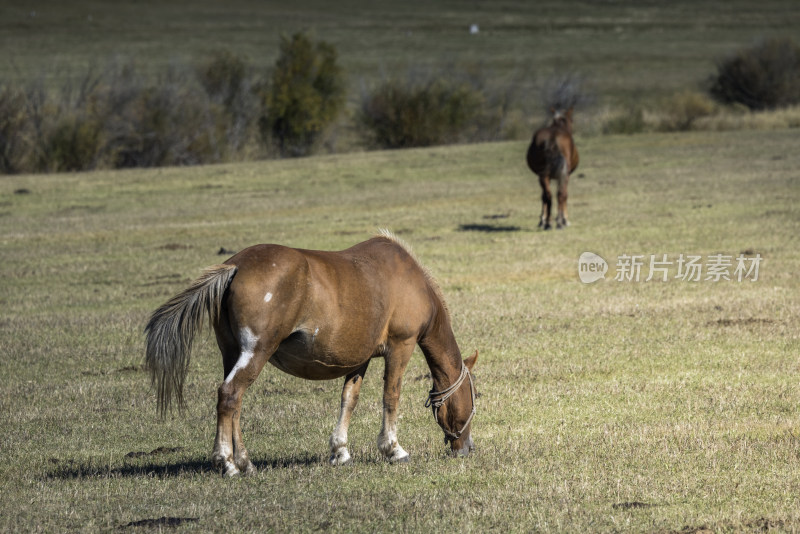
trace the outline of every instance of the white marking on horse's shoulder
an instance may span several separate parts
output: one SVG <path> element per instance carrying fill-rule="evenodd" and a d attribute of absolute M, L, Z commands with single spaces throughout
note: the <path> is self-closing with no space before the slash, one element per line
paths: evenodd
<path fill-rule="evenodd" d="M 266 302 L 270 302 L 273 296 L 274 295 L 270 292 L 267 292 L 264 298 L 265 303 Z"/>
<path fill-rule="evenodd" d="M 224 383 L 229 383 L 234 377 L 239 370 L 245 368 L 252 359 L 256 345 L 259 339 L 248 327 L 243 327 L 239 332 L 240 355 L 234 367 L 226 378 Z"/>

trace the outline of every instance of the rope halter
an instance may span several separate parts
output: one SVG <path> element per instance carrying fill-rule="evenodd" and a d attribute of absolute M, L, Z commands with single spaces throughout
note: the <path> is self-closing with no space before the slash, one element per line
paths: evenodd
<path fill-rule="evenodd" d="M 428 398 L 424 407 L 431 407 L 433 411 L 434 417 L 446 435 L 454 440 L 458 439 L 470 423 L 476 412 L 476 408 L 475 404 L 476 394 L 472 377 L 463 360 L 460 376 L 452 385 L 441 391 L 436 391 L 432 389 L 429 393 Z M 438 416 L 438 410 L 444 404 L 447 399 L 455 393 L 464 381 L 465 377 L 469 379 L 470 388 L 472 403 L 472 409 L 471 413 L 462 427 L 462 428 L 454 433 L 444 428 Z"/>

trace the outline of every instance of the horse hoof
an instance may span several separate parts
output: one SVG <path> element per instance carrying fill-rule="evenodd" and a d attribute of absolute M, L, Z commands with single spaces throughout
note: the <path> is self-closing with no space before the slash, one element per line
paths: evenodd
<path fill-rule="evenodd" d="M 257 470 L 253 463 L 248 461 L 248 462 L 247 466 L 240 472 L 245 476 L 252 476 L 256 474 Z"/>
<path fill-rule="evenodd" d="M 240 475 L 241 471 L 237 467 L 231 463 L 228 463 L 225 467 L 223 473 L 222 471 L 222 476 L 226 478 L 232 478 Z"/>
<path fill-rule="evenodd" d="M 342 466 L 351 464 L 352 459 L 347 449 L 345 448 L 338 450 L 330 455 L 329 463 L 333 466 Z"/>
<path fill-rule="evenodd" d="M 410 459 L 410 455 L 404 451 L 400 454 L 394 455 L 388 458 L 389 462 L 393 464 L 398 464 L 409 463 Z"/>

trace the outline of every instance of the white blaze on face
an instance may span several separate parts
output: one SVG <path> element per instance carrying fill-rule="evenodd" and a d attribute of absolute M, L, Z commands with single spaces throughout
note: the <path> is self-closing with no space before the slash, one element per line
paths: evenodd
<path fill-rule="evenodd" d="M 224 381 L 228 383 L 232 380 L 238 371 L 246 367 L 252 359 L 256 345 L 259 339 L 248 327 L 243 327 L 239 333 L 240 355 L 234 367 Z"/>
<path fill-rule="evenodd" d="M 264 302 L 269 302 L 272 300 L 273 296 L 274 295 L 270 292 L 267 292 L 264 298 Z"/>

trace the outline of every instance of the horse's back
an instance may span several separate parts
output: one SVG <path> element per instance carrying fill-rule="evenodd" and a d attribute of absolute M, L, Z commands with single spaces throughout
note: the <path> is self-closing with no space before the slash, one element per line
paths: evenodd
<path fill-rule="evenodd" d="M 270 362 L 288 373 L 305 378 L 324 379 L 342 375 L 384 350 L 390 339 L 416 339 L 431 315 L 431 306 L 425 273 L 411 255 L 401 246 L 386 238 L 375 238 L 339 252 L 297 249 L 274 245 L 257 245 L 244 250 L 225 262 L 237 265 L 237 273 L 229 287 L 224 325 L 230 332 L 228 339 L 235 339 L 238 332 L 247 327 L 259 337 L 275 336 L 277 347 Z"/>
<path fill-rule="evenodd" d="M 409 335 L 417 335 L 412 330 L 420 327 L 431 317 L 433 304 L 431 297 L 431 287 L 429 277 L 421 265 L 407 248 L 396 239 L 385 237 L 376 237 L 350 248 L 342 253 L 357 265 L 363 281 L 367 284 L 366 293 L 391 308 L 390 321 L 387 325 L 394 336 Z M 407 330 L 404 334 L 401 330 Z"/>
<path fill-rule="evenodd" d="M 278 291 L 309 296 L 313 293 L 325 293 L 335 300 L 341 310 L 354 313 L 365 308 L 365 300 L 377 305 L 387 298 L 399 298 L 403 292 L 425 294 L 427 279 L 421 266 L 404 246 L 388 238 L 376 237 L 342 251 L 328 251 L 299 249 L 270 244 L 251 246 L 232 257 L 225 263 L 237 265 L 238 269 L 236 277 L 230 286 L 232 291 L 256 291 L 259 287 L 264 290 L 274 287 L 271 298 L 258 292 L 257 296 L 268 301 L 277 296 Z"/>

